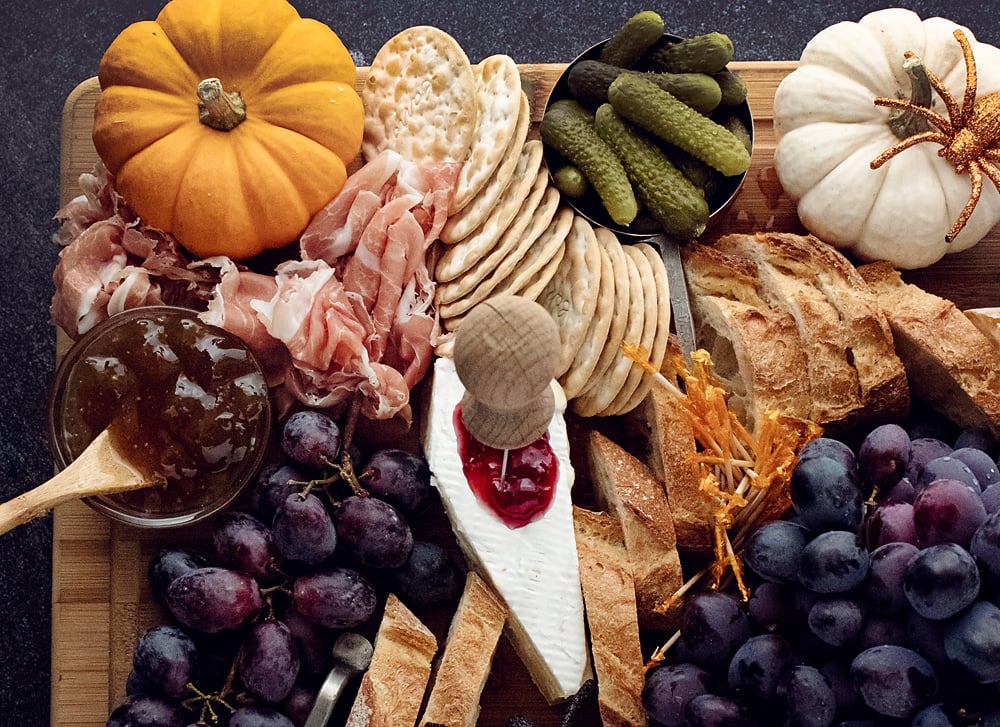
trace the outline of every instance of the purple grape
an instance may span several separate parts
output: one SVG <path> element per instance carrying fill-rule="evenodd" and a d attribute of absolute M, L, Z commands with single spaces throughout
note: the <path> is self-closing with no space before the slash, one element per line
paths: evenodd
<path fill-rule="evenodd" d="M 886 504 L 896 502 L 912 503 L 915 497 L 915 489 L 911 481 L 907 477 L 903 477 L 891 487 L 879 492 L 875 497 L 875 502 L 879 504 Z"/>
<path fill-rule="evenodd" d="M 865 613 L 860 604 L 850 598 L 832 598 L 818 600 L 810 610 L 807 619 L 807 624 L 811 632 L 824 643 L 834 646 L 845 646 L 854 640 L 860 632 L 865 620 Z"/>
<path fill-rule="evenodd" d="M 904 645 L 918 653 L 934 665 L 939 667 L 947 664 L 949 660 L 944 650 L 943 631 L 943 621 L 925 618 L 911 608 L 905 615 L 904 629 L 905 639 Z"/>
<path fill-rule="evenodd" d="M 861 650 L 875 646 L 887 644 L 893 644 L 903 646 L 907 645 L 907 637 L 905 625 L 897 616 L 874 615 L 869 613 L 866 617 L 863 625 L 853 646 L 856 650 Z"/>
<path fill-rule="evenodd" d="M 978 596 L 980 587 L 980 574 L 972 555 L 956 543 L 945 543 L 922 549 L 908 561 L 904 578 L 904 592 L 912 608 L 920 615 L 930 619 L 944 619 L 956 614 L 974 602 Z"/>
<path fill-rule="evenodd" d="M 986 511 L 980 494 L 961 481 L 945 479 L 934 481 L 917 494 L 913 507 L 913 517 L 918 546 L 923 547 L 945 543 L 955 543 L 967 548 L 975 531 L 986 518 Z"/>
<path fill-rule="evenodd" d="M 316 676 L 320 675 L 324 676 L 332 667 L 332 649 L 335 639 L 335 635 L 333 631 L 320 625 L 299 613 L 294 607 L 288 607 L 282 617 L 293 637 L 298 650 L 300 661 L 300 671 L 303 675 Z"/>
<path fill-rule="evenodd" d="M 285 715 L 273 708 L 254 706 L 245 706 L 233 711 L 229 721 L 229 727 L 295 727 L 292 721 Z"/>
<path fill-rule="evenodd" d="M 757 575 L 767 580 L 777 582 L 795 582 L 797 574 L 799 554 L 809 540 L 809 532 L 799 524 L 784 520 L 776 520 L 762 526 L 752 533 L 744 548 L 744 557 L 747 564 Z"/>
<path fill-rule="evenodd" d="M 836 711 L 836 699 L 833 689 L 828 680 L 817 668 L 809 665 L 796 665 L 787 670 L 780 678 L 777 686 L 776 695 L 784 706 L 785 716 L 785 724 L 800 727 L 827 727 L 833 723 Z"/>
<path fill-rule="evenodd" d="M 212 523 L 212 538 L 214 551 L 220 564 L 232 569 L 248 574 L 261 583 L 270 583 L 279 579 L 281 574 L 276 564 L 278 554 L 274 544 L 271 529 L 252 515 L 231 510 L 219 516 Z"/>
<path fill-rule="evenodd" d="M 801 554 L 799 562 L 798 579 L 801 584 L 812 591 L 823 594 L 844 593 L 859 585 L 867 575 L 870 563 L 869 552 L 863 547 L 854 533 L 842 530 L 831 530 L 817 536 L 806 545 Z"/>
<path fill-rule="evenodd" d="M 747 603 L 747 609 L 750 616 L 758 625 L 769 630 L 787 625 L 791 620 L 794 608 L 792 601 L 792 587 L 788 584 L 765 581 L 754 587 Z"/>
<path fill-rule="evenodd" d="M 910 455 L 907 464 L 905 475 L 915 485 L 925 465 L 932 460 L 952 453 L 954 449 L 945 442 L 939 439 L 931 437 L 917 437 L 911 439 Z"/>
<path fill-rule="evenodd" d="M 370 493 L 390 503 L 406 516 L 410 517 L 424 512 L 434 498 L 435 492 L 432 486 L 429 466 L 423 457 L 403 450 L 390 448 L 377 451 L 371 456 L 360 478 L 363 485 Z"/>
<path fill-rule="evenodd" d="M 438 603 L 455 601 L 460 595 L 463 585 L 458 568 L 439 544 L 417 540 L 413 545 L 410 556 L 404 564 L 390 572 L 389 579 L 396 594 L 403 602 L 412 607 L 424 607 Z"/>
<path fill-rule="evenodd" d="M 296 684 L 291 690 L 288 696 L 281 705 L 282 712 L 287 715 L 296 727 L 301 727 L 305 725 L 315 703 L 317 695 L 314 690 Z"/>
<path fill-rule="evenodd" d="M 849 470 L 855 470 L 857 466 L 856 456 L 850 446 L 839 440 L 828 437 L 817 437 L 806 443 L 800 450 L 798 460 L 799 462 L 816 457 L 824 457 L 836 460 Z"/>
<path fill-rule="evenodd" d="M 749 619 L 735 598 L 728 593 L 717 591 L 700 591 L 688 597 L 681 612 L 680 623 L 680 637 L 677 644 L 688 660 L 710 671 L 720 671 L 726 668 L 735 652 L 751 635 Z"/>
<path fill-rule="evenodd" d="M 832 529 L 856 531 L 860 526 L 863 514 L 863 495 L 857 483 L 856 471 L 848 469 L 839 461 L 823 456 L 815 456 L 798 462 L 792 473 L 790 491 L 793 507 L 803 525 L 812 531 L 819 532 Z"/>
<path fill-rule="evenodd" d="M 345 499 L 334 511 L 333 520 L 337 534 L 337 539 L 346 555 L 364 567 L 378 569 L 397 568 L 403 565 L 410 556 L 413 546 L 412 532 L 400 512 L 387 502 L 376 497 L 354 495 Z"/>
<path fill-rule="evenodd" d="M 169 625 L 162 625 L 147 630 L 141 634 L 134 648 L 132 661 L 134 673 L 161 695 L 176 698 L 184 696 L 188 693 L 188 685 L 197 682 L 199 675 L 199 656 L 196 644 L 192 638 L 180 629 Z"/>
<path fill-rule="evenodd" d="M 276 549 L 284 559 L 292 562 L 315 566 L 332 556 L 337 546 L 337 535 L 332 518 L 322 501 L 312 493 L 288 495 L 276 513 L 272 525 L 273 538 Z"/>
<path fill-rule="evenodd" d="M 930 484 L 934 481 L 948 479 L 964 482 L 978 494 L 982 491 L 982 487 L 970 467 L 961 460 L 949 455 L 930 460 L 926 463 L 919 476 L 914 482 L 915 491 L 918 495 Z"/>
<path fill-rule="evenodd" d="M 899 424 L 884 424 L 871 430 L 859 446 L 857 457 L 858 469 L 864 491 L 880 490 L 893 485 L 903 477 L 910 454 L 910 436 Z"/>
<path fill-rule="evenodd" d="M 990 514 L 977 529 L 970 542 L 969 551 L 976 561 L 985 582 L 992 586 L 1000 584 L 1000 511 Z"/>
<path fill-rule="evenodd" d="M 786 640 L 780 635 L 766 633 L 748 638 L 735 652 L 728 668 L 728 685 L 731 692 L 743 701 L 754 703 L 770 701 L 775 697 L 779 680 L 782 675 L 793 663 L 792 652 Z"/>
<path fill-rule="evenodd" d="M 955 449 L 970 448 L 980 449 L 988 453 L 995 450 L 997 446 L 997 440 L 994 436 L 988 429 L 977 428 L 963 430 L 956 438 L 954 444 Z"/>
<path fill-rule="evenodd" d="M 909 727 L 953 727 L 956 723 L 952 721 L 951 717 L 945 709 L 944 703 L 937 703 L 923 708 L 914 714 Z"/>
<path fill-rule="evenodd" d="M 287 463 L 274 463 L 262 469 L 258 476 L 248 489 L 248 503 L 250 508 L 262 522 L 271 523 L 275 513 L 289 495 L 300 491 L 302 485 L 296 484 L 308 481 L 309 477 L 299 468 Z"/>
<path fill-rule="evenodd" d="M 973 447 L 962 447 L 954 450 L 951 455 L 955 459 L 961 461 L 969 468 L 983 490 L 993 484 L 1000 482 L 1000 470 L 995 462 L 989 454 L 981 449 Z"/>
<path fill-rule="evenodd" d="M 151 560 L 147 570 L 147 574 L 152 593 L 156 599 L 162 602 L 165 601 L 167 588 L 172 580 L 181 575 L 208 565 L 207 559 L 200 555 L 186 550 L 171 548 L 159 551 Z"/>
<path fill-rule="evenodd" d="M 943 636 L 945 652 L 949 658 L 959 665 L 977 681 L 984 684 L 1000 682 L 1000 607 L 985 601 L 977 601 L 966 611 L 944 625 Z"/>
<path fill-rule="evenodd" d="M 317 410 L 307 409 L 292 414 L 284 423 L 281 434 L 281 448 L 284 454 L 296 464 L 315 470 L 322 470 L 337 462 L 341 445 L 341 433 L 338 424 L 329 416 Z"/>
<path fill-rule="evenodd" d="M 685 723 L 684 711 L 687 704 L 693 697 L 713 692 L 714 681 L 707 671 L 691 662 L 690 663 L 666 664 L 654 670 L 647 675 L 642 692 L 642 703 L 648 715 L 667 727 L 684 727 Z"/>
<path fill-rule="evenodd" d="M 916 652 L 904 647 L 893 645 L 871 647 L 859 653 L 852 661 L 851 670 L 852 677 L 865 703 L 876 712 L 889 717 L 906 718 L 922 707 L 932 702 L 936 696 L 938 685 L 937 675 L 930 663 Z"/>
<path fill-rule="evenodd" d="M 986 512 L 991 514 L 1000 511 L 1000 483 L 994 483 L 986 488 L 983 492 L 981 497 L 983 502 L 984 508 Z"/>
<path fill-rule="evenodd" d="M 684 724 L 688 727 L 750 727 L 750 723 L 742 706 L 729 697 L 712 694 L 704 694 L 695 697 L 688 701 L 685 708 L 685 720 Z"/>
<path fill-rule="evenodd" d="M 267 619 L 256 624 L 243 642 L 237 657 L 237 667 L 240 678 L 250 692 L 270 703 L 278 703 L 287 697 L 296 680 L 299 670 L 299 653 L 288 625 L 274 619 Z"/>
<path fill-rule="evenodd" d="M 348 629 L 361 625 L 371 617 L 376 607 L 376 592 L 367 579 L 355 571 L 347 568 L 334 568 L 300 577 L 293 584 L 293 604 L 302 615 L 327 628 Z"/>
<path fill-rule="evenodd" d="M 126 701 L 113 710 L 106 723 L 106 727 L 185 727 L 190 721 L 189 713 L 184 710 L 176 700 L 150 695 L 140 695 L 127 698 Z"/>
<path fill-rule="evenodd" d="M 167 590 L 166 601 L 169 610 L 180 623 L 189 628 L 206 633 L 213 633 L 238 628 L 250 622 L 259 614 L 263 606 L 263 600 L 257 583 L 248 575 L 221 567 L 209 566 L 192 571 L 173 580 Z"/>
<path fill-rule="evenodd" d="M 907 608 L 909 603 L 905 595 L 903 586 L 907 564 L 911 558 L 919 552 L 917 546 L 907 542 L 890 542 L 878 547 L 870 553 L 869 576 L 863 587 L 864 596 L 869 609 L 880 614 L 898 614 Z"/>
<path fill-rule="evenodd" d="M 868 547 L 874 549 L 893 542 L 917 543 L 917 535 L 913 515 L 913 504 L 906 502 L 888 502 L 877 506 L 865 522 L 865 534 Z"/>
<path fill-rule="evenodd" d="M 832 689 L 839 714 L 845 714 L 857 712 L 862 705 L 860 695 L 854 685 L 850 670 L 850 662 L 841 657 L 823 664 L 820 668 L 821 673 L 826 677 Z"/>

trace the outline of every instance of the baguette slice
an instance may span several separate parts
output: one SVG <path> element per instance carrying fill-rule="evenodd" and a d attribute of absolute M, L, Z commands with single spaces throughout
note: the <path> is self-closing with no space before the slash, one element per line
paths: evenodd
<path fill-rule="evenodd" d="M 761 297 L 755 268 L 750 261 L 701 243 L 688 243 L 681 249 L 699 346 L 709 352 L 717 375 L 730 393 L 729 406 L 750 431 L 756 431 L 765 413 L 770 410 L 807 419 L 811 406 L 805 351 L 796 321 L 783 309 L 774 307 Z"/>
<path fill-rule="evenodd" d="M 654 610 L 683 584 L 683 576 L 672 517 L 664 488 L 646 465 L 600 432 L 591 431 L 588 441 L 588 460 L 598 502 L 603 509 L 614 514 L 620 523 L 632 570 L 640 626 L 655 630 L 664 630 L 670 627 L 669 620 Z"/>
<path fill-rule="evenodd" d="M 346 727 L 396 727 L 400 725 L 415 725 L 431 673 L 432 663 L 437 651 L 437 638 L 393 593 L 388 595 L 382 620 L 375 638 L 371 665 L 362 678 L 358 692 L 346 722 Z"/>
<path fill-rule="evenodd" d="M 994 307 L 990 308 L 982 308 L 968 309 L 964 311 L 967 318 L 986 336 L 995 342 L 998 347 L 1000 347 L 1000 307 Z"/>
<path fill-rule="evenodd" d="M 659 385 L 654 385 L 636 413 L 648 433 L 649 440 L 646 463 L 665 488 L 678 548 L 693 553 L 710 553 L 713 545 L 710 512 L 707 501 L 700 492 L 698 470 L 689 458 L 696 450 L 694 431 L 673 401 L 672 395 Z"/>
<path fill-rule="evenodd" d="M 450 625 L 444 649 L 438 664 L 433 683 L 420 724 L 441 724 L 450 727 L 475 727 L 480 711 L 480 698 L 491 669 L 492 660 L 507 619 L 507 608 L 491 587 L 471 570 L 467 575 L 463 593 Z"/>
<path fill-rule="evenodd" d="M 835 248 L 813 236 L 784 233 L 758 233 L 753 235 L 737 234 L 724 236 L 715 243 L 717 249 L 746 259 L 755 266 L 759 292 L 773 307 L 786 310 L 796 322 L 806 355 L 810 406 L 808 411 L 790 413 L 822 424 L 828 432 L 834 433 L 901 419 L 908 411 L 909 397 L 904 368 L 894 350 L 890 327 L 879 307 L 876 297 L 849 261 Z"/>
<path fill-rule="evenodd" d="M 620 525 L 612 515 L 574 507 L 574 521 L 577 547 L 580 559 L 580 572 L 591 643 L 592 660 L 598 684 L 598 704 L 603 724 L 612 727 L 642 727 L 648 723 L 640 695 L 644 684 L 644 663 L 642 655 L 632 572 Z"/>
<path fill-rule="evenodd" d="M 960 426 L 974 429 L 985 428 L 1000 436 L 1000 348 L 951 302 L 904 281 L 899 272 L 886 262 L 874 262 L 860 267 L 859 271 L 878 296 L 878 301 L 891 326 L 898 354 L 904 363 L 912 393 Z"/>

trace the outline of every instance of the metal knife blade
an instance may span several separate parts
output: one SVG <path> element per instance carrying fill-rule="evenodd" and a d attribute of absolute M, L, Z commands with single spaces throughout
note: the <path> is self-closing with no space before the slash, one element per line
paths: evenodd
<path fill-rule="evenodd" d="M 689 300 L 687 285 L 680 254 L 680 244 L 675 240 L 661 234 L 649 239 L 658 246 L 668 276 L 672 315 L 675 330 L 683 355 L 690 362 L 690 355 L 697 347 L 695 328 Z"/>

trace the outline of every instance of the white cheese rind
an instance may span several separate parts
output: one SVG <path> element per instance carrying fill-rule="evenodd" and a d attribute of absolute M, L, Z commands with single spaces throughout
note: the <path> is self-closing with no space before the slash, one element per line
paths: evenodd
<path fill-rule="evenodd" d="M 429 408 L 424 428 L 424 445 L 426 458 L 457 538 L 469 561 L 494 587 L 510 608 L 510 629 L 513 644 L 545 698 L 552 704 L 575 694 L 590 673 L 579 572 L 572 513 L 571 489 L 575 473 L 570 462 L 568 436 L 564 418 L 565 398 L 558 391 L 556 412 L 549 430 L 550 443 L 559 459 L 559 471 L 553 501 L 543 517 L 520 528 L 509 528 L 497 515 L 477 499 L 464 476 L 453 421 L 454 412 L 465 391 L 449 358 L 436 359 Z"/>

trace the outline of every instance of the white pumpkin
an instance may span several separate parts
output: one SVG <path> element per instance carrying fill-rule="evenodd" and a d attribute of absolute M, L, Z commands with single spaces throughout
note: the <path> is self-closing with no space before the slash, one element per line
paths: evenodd
<path fill-rule="evenodd" d="M 899 153 L 874 171 L 870 163 L 881 153 L 901 140 L 890 127 L 890 109 L 874 105 L 876 96 L 910 99 L 912 82 L 903 64 L 905 51 L 913 51 L 962 104 L 967 73 L 960 45 L 952 33 L 960 27 L 970 40 L 978 72 L 978 97 L 1000 89 L 1000 49 L 977 41 L 969 30 L 941 17 L 922 20 L 913 11 L 895 8 L 870 13 L 857 22 L 842 22 L 825 28 L 806 44 L 798 67 L 781 82 L 774 97 L 775 130 L 778 140 L 773 161 L 783 189 L 796 201 L 799 218 L 810 232 L 863 261 L 888 260 L 900 269 L 928 267 L 946 254 L 965 250 L 981 240 L 1000 219 L 1000 193 L 985 176 L 981 199 L 964 228 L 950 243 L 945 238 L 970 196 L 971 184 L 968 174 L 959 174 L 939 153 L 942 147 L 934 142 L 921 142 Z M 943 100 L 933 92 L 931 109 L 948 117 Z"/>

